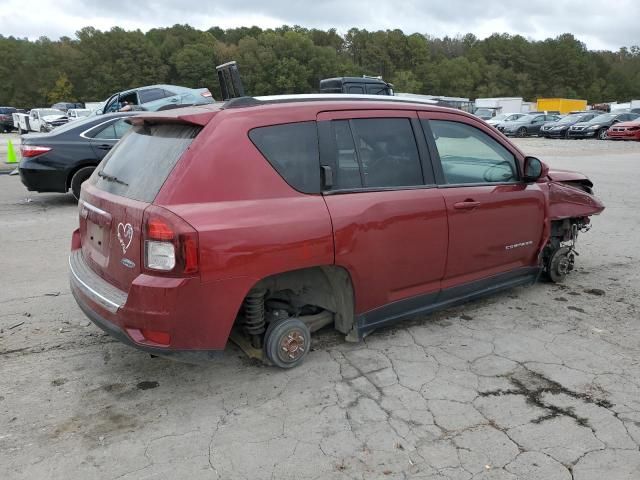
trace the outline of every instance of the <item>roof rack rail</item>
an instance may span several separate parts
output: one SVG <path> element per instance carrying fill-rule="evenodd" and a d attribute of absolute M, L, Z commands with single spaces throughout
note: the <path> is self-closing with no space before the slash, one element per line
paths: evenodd
<path fill-rule="evenodd" d="M 265 103 L 265 102 L 254 97 L 248 96 L 240 96 L 242 97 L 237 97 L 229 99 L 223 104 L 221 108 L 224 109 L 237 108 L 253 106 L 257 106 Z"/>
<path fill-rule="evenodd" d="M 233 98 L 228 100 L 222 105 L 221 109 L 240 108 L 274 104 L 329 101 L 336 101 L 340 102 L 351 101 L 355 102 L 368 101 L 394 103 L 410 103 L 437 106 L 439 102 L 429 99 L 417 99 L 408 97 L 367 94 L 334 94 L 322 93 L 320 94 L 290 94 L 252 97 L 248 96 Z"/>

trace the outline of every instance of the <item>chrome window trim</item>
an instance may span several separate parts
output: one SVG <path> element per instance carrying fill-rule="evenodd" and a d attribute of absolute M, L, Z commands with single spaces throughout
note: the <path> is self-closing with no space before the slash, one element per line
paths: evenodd
<path fill-rule="evenodd" d="M 93 137 L 87 136 L 88 132 L 89 132 L 110 122 L 113 123 L 123 118 L 127 118 L 124 115 L 123 117 L 111 118 L 88 129 L 80 133 L 79 136 L 88 140 L 102 140 L 107 141 L 111 140 L 116 141 L 120 140 L 116 138 L 104 138 L 96 139 Z"/>

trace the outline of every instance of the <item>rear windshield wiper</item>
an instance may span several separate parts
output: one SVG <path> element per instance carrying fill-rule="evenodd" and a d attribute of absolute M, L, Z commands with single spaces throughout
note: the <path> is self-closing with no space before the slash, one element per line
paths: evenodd
<path fill-rule="evenodd" d="M 106 180 L 106 181 L 110 181 L 116 183 L 126 186 L 130 186 L 125 182 L 119 179 L 115 176 L 110 175 L 106 174 L 102 171 L 98 171 L 98 176 Z"/>

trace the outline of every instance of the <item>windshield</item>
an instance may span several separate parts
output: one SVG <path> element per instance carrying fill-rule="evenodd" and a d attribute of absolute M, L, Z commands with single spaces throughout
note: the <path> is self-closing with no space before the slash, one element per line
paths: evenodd
<path fill-rule="evenodd" d="M 524 114 L 510 114 L 506 119 L 506 121 L 513 121 L 525 116 Z"/>
<path fill-rule="evenodd" d="M 584 115 L 569 115 L 557 121 L 558 124 L 570 124 L 578 122 L 583 116 Z"/>
<path fill-rule="evenodd" d="M 616 117 L 616 114 L 615 114 L 607 113 L 609 114 L 604 114 L 597 116 L 588 122 L 593 124 L 598 123 L 604 123 L 608 122 L 612 120 Z"/>
<path fill-rule="evenodd" d="M 40 109 L 40 114 L 41 116 L 58 115 L 66 115 L 61 110 L 53 109 Z"/>
<path fill-rule="evenodd" d="M 486 108 L 479 108 L 475 110 L 475 115 L 483 119 L 489 119 L 493 117 L 493 115 L 494 111 L 490 109 Z"/>
<path fill-rule="evenodd" d="M 500 114 L 493 117 L 493 120 L 508 120 L 510 116 L 511 115 L 504 114 Z"/>
<path fill-rule="evenodd" d="M 527 122 L 538 116 L 538 114 L 525 114 L 523 115 L 519 115 L 516 117 L 509 120 L 512 121 L 523 122 Z"/>

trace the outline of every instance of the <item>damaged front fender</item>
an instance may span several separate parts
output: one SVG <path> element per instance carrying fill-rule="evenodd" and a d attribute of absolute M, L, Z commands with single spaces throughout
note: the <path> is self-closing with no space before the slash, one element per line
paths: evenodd
<path fill-rule="evenodd" d="M 600 214 L 605 208 L 604 204 L 594 195 L 585 191 L 578 186 L 564 183 L 560 181 L 552 181 L 547 183 L 549 190 L 549 217 L 551 221 L 569 218 L 574 218 L 587 217 Z M 573 178 L 568 181 L 575 182 Z"/>

